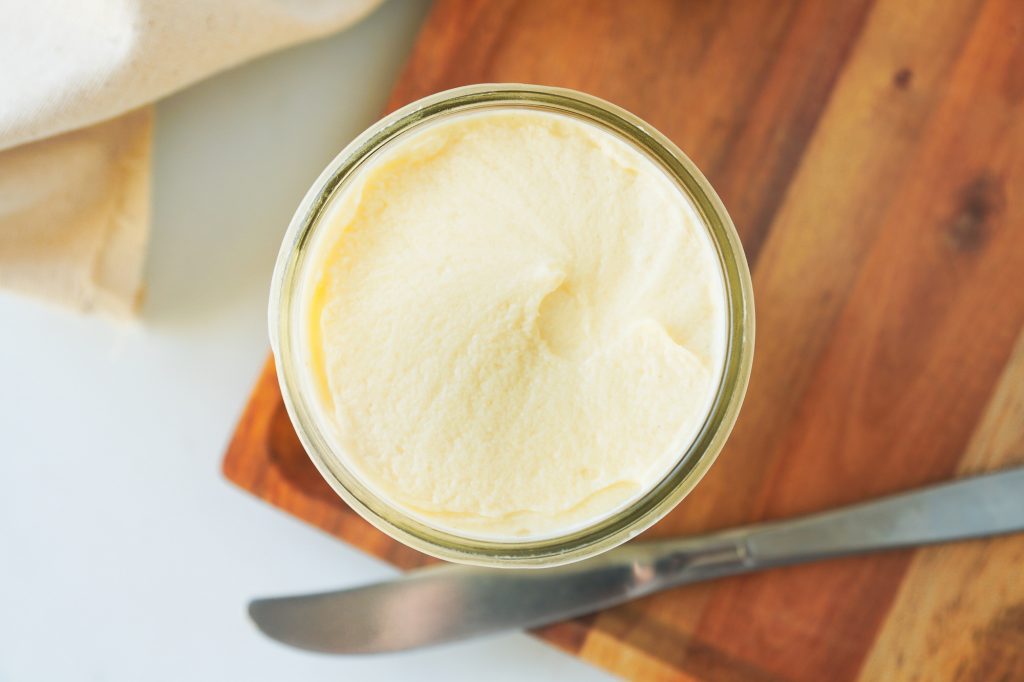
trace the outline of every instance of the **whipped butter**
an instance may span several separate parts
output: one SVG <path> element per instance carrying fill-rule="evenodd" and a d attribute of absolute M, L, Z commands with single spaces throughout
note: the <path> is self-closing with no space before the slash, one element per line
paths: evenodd
<path fill-rule="evenodd" d="M 595 125 L 561 114 L 521 108 L 458 114 L 399 137 L 374 156 L 335 197 L 313 240 L 299 295 L 305 328 L 304 373 L 336 457 L 381 499 L 427 524 L 466 537 L 515 540 L 559 536 L 616 512 L 647 492 L 672 469 L 704 423 L 720 381 L 726 346 L 726 294 L 715 249 L 691 201 L 656 164 L 633 146 Z"/>

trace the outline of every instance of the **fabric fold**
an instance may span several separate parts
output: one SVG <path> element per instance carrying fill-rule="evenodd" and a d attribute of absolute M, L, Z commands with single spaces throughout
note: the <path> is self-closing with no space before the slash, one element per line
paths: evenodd
<path fill-rule="evenodd" d="M 140 295 L 150 213 L 150 175 L 153 117 L 151 102 L 196 81 L 264 53 L 333 32 L 364 17 L 380 0 L 96 0 L 86 3 L 67 3 L 60 0 L 0 1 L 0 64 L 0 167 L 0 287 L 46 298 L 82 310 L 127 315 L 135 308 Z"/>

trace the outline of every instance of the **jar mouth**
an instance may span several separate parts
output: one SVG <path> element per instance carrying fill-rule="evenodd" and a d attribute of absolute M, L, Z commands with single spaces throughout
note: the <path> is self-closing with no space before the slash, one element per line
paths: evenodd
<path fill-rule="evenodd" d="M 323 477 L 346 503 L 381 531 L 418 550 L 453 562 L 501 567 L 543 567 L 573 562 L 613 548 L 653 525 L 694 488 L 716 458 L 734 423 L 746 389 L 752 360 L 754 333 L 753 299 L 748 268 L 734 226 L 718 196 L 694 164 L 664 136 L 633 115 L 603 100 L 571 90 L 521 84 L 487 84 L 456 88 L 419 100 L 385 117 L 361 134 L 328 165 L 302 200 L 288 228 L 274 269 L 269 306 L 270 339 L 285 406 L 306 452 Z M 310 388 L 303 379 L 303 322 L 297 292 L 313 239 L 334 198 L 373 156 L 392 140 L 424 124 L 448 116 L 486 109 L 535 109 L 577 117 L 611 132 L 652 159 L 689 198 L 704 225 L 719 261 L 727 306 L 725 357 L 719 383 L 702 427 L 670 471 L 629 506 L 563 535 L 539 539 L 493 540 L 472 538 L 440 530 L 406 514 L 374 493 L 335 456 L 330 439 L 317 419 Z"/>

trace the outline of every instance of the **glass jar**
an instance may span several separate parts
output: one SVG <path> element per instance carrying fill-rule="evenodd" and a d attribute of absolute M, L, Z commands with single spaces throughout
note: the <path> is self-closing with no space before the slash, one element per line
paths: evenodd
<path fill-rule="evenodd" d="M 571 90 L 520 84 L 486 84 L 457 88 L 419 100 L 383 118 L 358 137 L 328 165 L 301 202 L 286 233 L 274 270 L 269 307 L 269 330 L 279 381 L 290 418 L 312 462 L 339 496 L 375 527 L 408 545 L 433 556 L 455 562 L 500 567 L 540 567 L 558 565 L 593 556 L 629 540 L 658 521 L 694 488 L 718 455 L 734 423 L 745 392 L 751 366 L 754 337 L 753 299 L 748 268 L 733 224 L 716 193 L 695 165 L 669 140 L 635 116 L 603 100 Z M 344 464 L 333 448 L 313 402 L 314 394 L 301 372 L 307 351 L 303 344 L 300 288 L 311 240 L 332 201 L 361 168 L 385 147 L 422 125 L 465 112 L 496 108 L 541 110 L 579 118 L 613 133 L 654 160 L 690 199 L 706 226 L 720 263 L 728 306 L 728 331 L 724 365 L 712 406 L 699 432 L 668 474 L 628 507 L 563 536 L 537 540 L 496 541 L 467 538 L 436 529 L 404 513 L 368 489 Z"/>

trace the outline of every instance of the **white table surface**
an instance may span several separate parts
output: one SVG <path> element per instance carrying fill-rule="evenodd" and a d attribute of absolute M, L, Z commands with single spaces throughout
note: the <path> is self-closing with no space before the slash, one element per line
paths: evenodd
<path fill-rule="evenodd" d="M 249 624 L 243 607 L 250 596 L 331 588 L 389 577 L 393 570 L 261 502 L 227 483 L 218 470 L 224 448 L 267 351 L 265 309 L 269 275 L 282 232 L 303 193 L 330 158 L 379 114 L 427 7 L 424 1 L 393 0 L 360 25 L 331 39 L 273 55 L 190 88 L 159 104 L 155 144 L 154 221 L 147 272 L 148 296 L 139 322 L 133 326 L 77 315 L 5 294 L 0 295 L 0 428 L 3 438 L 0 502 L 0 680 L 301 680 L 384 679 L 447 680 L 604 679 L 604 674 L 524 635 L 513 634 L 425 651 L 368 658 L 319 656 L 292 650 L 265 639 Z"/>

